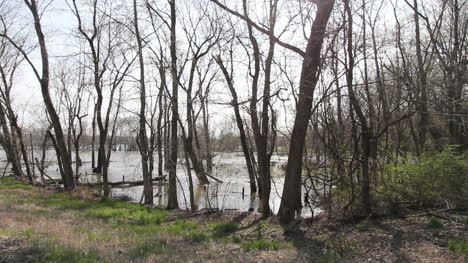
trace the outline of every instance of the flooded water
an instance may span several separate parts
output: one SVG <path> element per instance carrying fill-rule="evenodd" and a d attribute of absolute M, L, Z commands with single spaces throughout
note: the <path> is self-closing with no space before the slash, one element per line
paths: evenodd
<path fill-rule="evenodd" d="M 244 157 L 242 153 L 233 152 L 235 153 L 219 153 L 214 160 L 213 176 L 222 181 L 222 183 L 212 181 L 209 186 L 200 186 L 193 170 L 192 173 L 194 183 L 195 199 L 197 205 L 199 209 L 218 209 L 223 210 L 230 209 L 242 211 L 247 211 L 252 208 L 257 211 L 259 203 L 257 196 L 250 194 L 249 179 Z M 135 181 L 142 180 L 141 171 L 141 160 L 138 152 L 113 152 L 109 169 L 109 182 L 128 181 Z M 275 154 L 272 157 L 272 165 L 271 169 L 272 179 L 272 188 L 270 198 L 270 206 L 274 213 L 278 211 L 280 203 L 284 180 L 284 173 L 281 167 L 287 161 L 287 156 Z M 189 195 L 188 178 L 185 163 L 179 163 L 177 167 L 178 185 L 178 199 L 180 208 L 185 209 L 190 207 Z M 114 187 L 112 190 L 112 196 L 126 196 L 130 198 L 132 202 L 139 203 L 142 197 L 143 186 L 136 186 L 132 187 Z M 82 177 L 85 182 L 97 182 L 99 178 L 91 173 L 91 152 L 81 152 L 83 164 L 80 170 L 81 173 L 87 175 Z M 154 200 L 156 206 L 164 207 L 167 203 L 167 183 L 155 183 L 154 190 L 155 197 Z M 56 164 L 47 167 L 46 172 L 52 178 L 61 178 Z M 55 152 L 49 150 L 46 161 L 50 163 L 55 163 Z M 311 211 L 306 210 L 302 211 L 302 216 L 310 216 Z M 2 160 L 4 160 L 4 154 L 2 153 Z M 6 163 L 2 161 L 2 167 Z"/>

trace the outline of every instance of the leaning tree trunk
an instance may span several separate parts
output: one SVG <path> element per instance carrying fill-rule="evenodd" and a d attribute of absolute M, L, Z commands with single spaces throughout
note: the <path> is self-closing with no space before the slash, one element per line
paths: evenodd
<path fill-rule="evenodd" d="M 301 74 L 299 90 L 299 99 L 297 105 L 294 124 L 292 132 L 284 185 L 281 202 L 278 214 L 282 223 L 288 223 L 294 219 L 295 213 L 301 208 L 301 187 L 303 152 L 308 123 L 312 113 L 312 101 L 315 89 L 318 79 L 318 70 L 321 62 L 321 58 L 320 54 L 325 34 L 326 27 L 334 5 L 334 0 L 321 0 L 317 2 L 317 11 L 316 16 L 312 25 L 311 32 L 304 57 Z"/>
<path fill-rule="evenodd" d="M 41 86 L 41 90 L 44 102 L 54 129 L 57 145 L 57 149 L 62 164 L 63 172 L 62 177 L 65 189 L 73 189 L 75 186 L 73 175 L 73 170 L 70 157 L 68 154 L 65 138 L 59 117 L 56 111 L 51 98 L 49 90 L 49 61 L 45 38 L 43 33 L 37 4 L 35 0 L 28 1 L 24 0 L 24 1 L 30 10 L 33 16 L 36 34 L 39 42 L 42 66 L 42 77 L 38 77 Z"/>
<path fill-rule="evenodd" d="M 215 57 L 216 62 L 219 66 L 224 76 L 226 81 L 232 97 L 232 101 L 231 103 L 233 107 L 235 115 L 236 123 L 239 131 L 241 144 L 245 159 L 249 176 L 251 194 L 255 193 L 257 192 L 256 181 L 253 165 L 251 154 L 247 142 L 247 138 L 242 118 L 240 112 L 238 98 L 237 93 L 234 87 L 232 79 L 222 61 L 219 55 L 216 59 Z"/>

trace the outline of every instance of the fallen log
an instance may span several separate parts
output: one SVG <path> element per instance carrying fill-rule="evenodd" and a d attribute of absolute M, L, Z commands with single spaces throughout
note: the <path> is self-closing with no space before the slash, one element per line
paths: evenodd
<path fill-rule="evenodd" d="M 123 186 L 128 187 L 133 186 L 137 186 L 144 185 L 144 181 L 142 180 L 138 181 L 125 181 L 113 182 L 109 182 L 108 185 L 112 187 Z M 152 182 L 157 182 L 162 181 L 167 177 L 165 176 L 157 176 L 159 177 L 152 178 Z M 92 187 L 96 186 L 100 186 L 104 183 L 100 182 L 96 182 L 98 183 L 84 183 L 83 185 L 89 186 Z"/>

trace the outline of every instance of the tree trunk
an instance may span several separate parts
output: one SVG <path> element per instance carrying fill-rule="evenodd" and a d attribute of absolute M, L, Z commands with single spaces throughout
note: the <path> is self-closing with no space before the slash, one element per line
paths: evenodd
<path fill-rule="evenodd" d="M 233 107 L 235 115 L 236 123 L 239 130 L 240 136 L 241 145 L 244 155 L 246 162 L 250 183 L 250 190 L 252 194 L 257 192 L 256 182 L 255 178 L 253 165 L 251 156 L 247 142 L 247 138 L 243 123 L 242 118 L 240 114 L 239 104 L 238 100 L 237 93 L 233 85 L 233 82 L 225 66 L 224 66 L 220 56 L 215 59 L 221 69 L 226 81 L 232 97 L 232 101 L 231 103 Z"/>
<path fill-rule="evenodd" d="M 56 138 L 57 146 L 57 150 L 61 160 L 63 171 L 63 177 L 64 187 L 67 189 L 72 189 L 75 187 L 73 175 L 73 169 L 71 163 L 71 159 L 68 153 L 65 141 L 65 137 L 62 128 L 59 117 L 56 111 L 51 98 L 49 90 L 49 59 L 44 35 L 42 29 L 38 8 L 35 0 L 28 1 L 24 0 L 24 1 L 30 10 L 34 18 L 35 30 L 37 35 L 40 48 L 42 67 L 42 75 L 39 80 L 41 85 L 41 90 L 46 108 L 53 126 Z"/>
<path fill-rule="evenodd" d="M 278 214 L 282 223 L 287 224 L 293 220 L 296 212 L 301 208 L 301 187 L 303 152 L 308 123 L 312 113 L 312 101 L 316 84 L 318 80 L 318 70 L 321 63 L 320 59 L 320 55 L 326 28 L 334 4 L 334 0 L 322 0 L 317 2 L 317 13 L 312 26 L 306 50 L 302 67 L 299 90 L 299 98 L 292 132 L 284 185 L 281 202 Z"/>
<path fill-rule="evenodd" d="M 139 146 L 142 163 L 142 169 L 144 185 L 144 204 L 153 204 L 153 188 L 151 176 L 149 169 L 148 157 L 149 153 L 148 140 L 146 129 L 146 93 L 145 80 L 144 63 L 142 42 L 141 40 L 138 23 L 138 18 L 137 5 L 136 0 L 133 1 L 134 15 L 134 20 L 135 32 L 138 46 L 138 50 L 140 73 L 140 101 L 139 124 Z"/>
<path fill-rule="evenodd" d="M 177 122 L 179 118 L 178 113 L 178 80 L 177 65 L 176 42 L 176 0 L 169 1 L 171 17 L 170 38 L 171 68 L 172 84 L 172 93 L 171 100 L 172 104 L 171 129 L 170 141 L 169 172 L 169 181 L 168 200 L 167 209 L 174 209 L 179 208 L 177 194 L 177 180 L 176 175 L 178 148 L 178 124 Z"/>

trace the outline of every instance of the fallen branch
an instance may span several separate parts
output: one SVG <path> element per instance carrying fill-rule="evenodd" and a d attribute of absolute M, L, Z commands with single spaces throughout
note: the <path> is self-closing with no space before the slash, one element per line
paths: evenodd
<path fill-rule="evenodd" d="M 139 186 L 144 184 L 144 181 L 142 180 L 138 181 L 125 181 L 113 182 L 109 182 L 108 185 L 113 187 L 120 186 Z M 100 186 L 104 183 L 101 182 L 97 182 L 99 183 L 85 183 L 84 185 L 93 187 L 96 186 Z M 162 181 L 164 180 L 166 176 L 159 176 L 161 177 L 156 177 L 152 179 L 152 182 L 157 182 Z"/>

